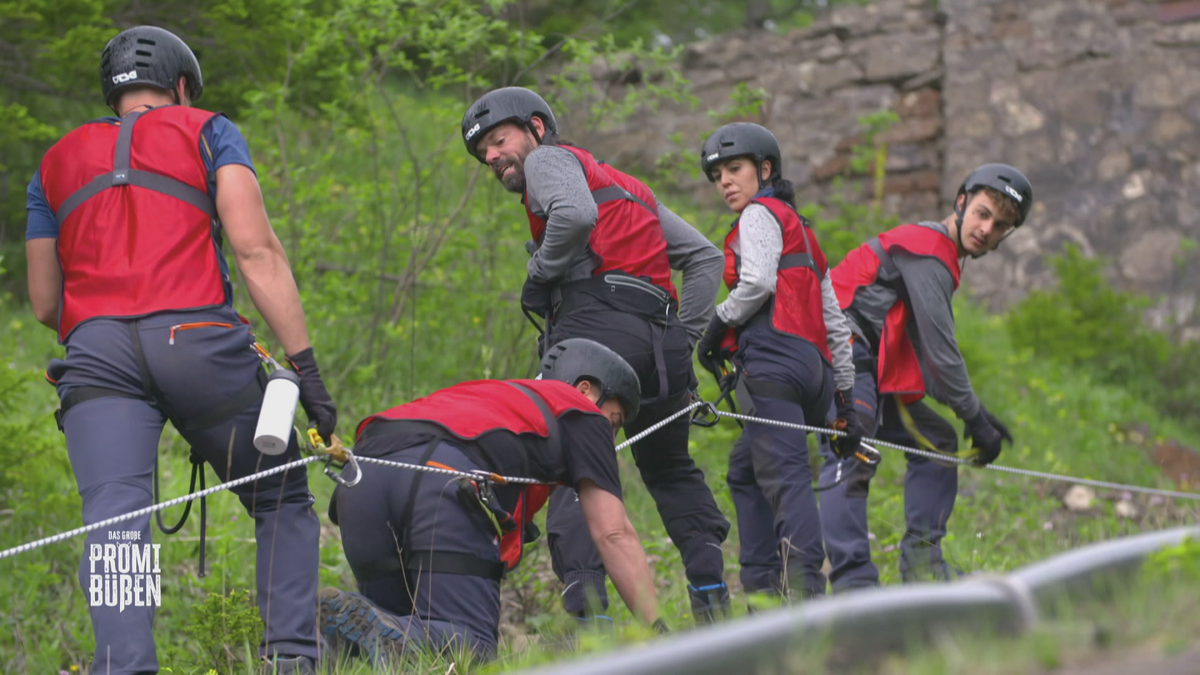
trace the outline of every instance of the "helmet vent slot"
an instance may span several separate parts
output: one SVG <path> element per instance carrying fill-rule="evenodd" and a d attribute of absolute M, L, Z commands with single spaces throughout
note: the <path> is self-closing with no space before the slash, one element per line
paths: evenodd
<path fill-rule="evenodd" d="M 140 49 L 135 51 L 136 56 L 152 57 L 154 55 L 150 52 L 146 51 Z"/>
<path fill-rule="evenodd" d="M 150 39 L 144 38 L 140 38 L 137 40 L 137 44 L 151 45 L 152 46 L 156 45 L 156 41 Z"/>

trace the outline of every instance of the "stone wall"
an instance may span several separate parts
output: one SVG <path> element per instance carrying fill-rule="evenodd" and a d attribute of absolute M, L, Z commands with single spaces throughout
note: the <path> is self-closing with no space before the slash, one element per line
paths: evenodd
<path fill-rule="evenodd" d="M 649 170 L 658 156 L 673 150 L 669 135 L 678 132 L 698 149 L 712 123 L 705 110 L 729 108 L 731 90 L 740 83 L 765 89 L 769 98 L 754 120 L 771 128 L 783 144 L 785 175 L 796 184 L 801 200 L 827 202 L 834 177 L 842 176 L 846 192 L 864 200 L 869 193 L 863 179 L 849 175 L 849 149 L 861 139 L 858 117 L 887 108 L 901 119 L 884 137 L 889 143 L 884 206 L 903 220 L 945 217 L 960 181 L 974 164 L 1005 161 L 1025 171 L 1034 184 L 1036 204 L 1028 226 L 1017 231 L 997 252 L 966 264 L 965 285 L 970 293 L 999 309 L 1054 279 L 1044 259 L 1070 241 L 1087 253 L 1115 259 L 1110 275 L 1117 286 L 1163 298 L 1151 316 L 1161 326 L 1169 319 L 1192 326 L 1185 335 L 1200 338 L 1200 314 L 1194 310 L 1200 285 L 1200 254 L 1193 253 L 1183 266 L 1174 264 L 1184 240 L 1200 237 L 1200 21 L 1163 23 L 1155 0 L 941 0 L 937 10 L 929 0 L 882 0 L 866 6 L 840 6 L 818 17 L 812 26 L 786 35 L 741 32 L 688 47 L 680 65 L 701 103 L 695 110 L 669 106 L 622 129 L 587 139 L 588 145 L 615 164 L 637 164 Z M 716 204 L 715 194 L 703 178 L 678 186 Z"/>
<path fill-rule="evenodd" d="M 1162 326 L 1170 316 L 1182 324 L 1199 325 L 1194 305 L 1200 284 L 1200 258 L 1194 256 L 1182 269 L 1173 262 L 1184 238 L 1200 239 L 1200 22 L 1159 23 L 1156 3 L 1131 0 L 1006 0 L 1002 2 L 943 0 L 948 17 L 942 54 L 946 67 L 943 89 L 945 127 L 942 201 L 952 199 L 960 176 L 982 158 L 998 158 L 1028 171 L 1037 199 L 1030 227 L 1019 230 L 995 253 L 968 265 L 966 278 L 973 292 L 1002 306 L 1054 278 L 1043 261 L 1067 242 L 1077 243 L 1085 253 L 1113 258 L 1112 279 L 1118 286 L 1164 298 L 1151 317 Z"/>
<path fill-rule="evenodd" d="M 740 83 L 767 91 L 768 98 L 759 115 L 745 119 L 767 125 L 780 140 L 784 153 L 784 175 L 795 183 L 800 200 L 824 201 L 834 177 L 843 176 L 848 193 L 860 194 L 864 181 L 848 174 L 851 147 L 862 140 L 858 117 L 886 109 L 895 110 L 902 119 L 884 137 L 890 144 L 885 204 L 890 211 L 915 215 L 936 213 L 941 174 L 942 105 L 940 92 L 942 32 L 939 15 L 928 0 L 889 0 L 865 6 L 842 6 L 820 16 L 812 26 L 786 35 L 741 31 L 687 47 L 680 65 L 700 102 L 695 110 L 669 105 L 659 114 L 642 118 L 624 128 L 587 140 L 615 164 L 634 163 L 650 170 L 656 158 L 675 149 L 669 137 L 676 132 L 696 146 L 690 157 L 698 160 L 700 146 L 713 124 L 705 111 L 730 109 L 730 92 Z M 681 187 L 720 204 L 704 179 Z"/>

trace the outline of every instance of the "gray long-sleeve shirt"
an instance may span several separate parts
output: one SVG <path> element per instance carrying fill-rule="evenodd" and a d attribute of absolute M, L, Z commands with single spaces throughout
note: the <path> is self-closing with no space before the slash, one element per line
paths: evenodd
<path fill-rule="evenodd" d="M 941 262 L 931 257 L 918 256 L 897 249 L 890 253 L 902 277 L 912 304 L 912 314 L 917 333 L 909 332 L 920 362 L 928 393 L 935 399 L 950 407 L 960 419 L 970 419 L 978 413 L 980 404 L 973 390 L 963 357 L 956 341 L 952 302 L 954 283 L 951 273 Z M 897 299 L 896 291 L 877 283 L 856 292 L 853 307 L 859 315 L 871 324 L 870 328 L 875 335 L 880 335 L 888 311 Z M 940 222 L 924 221 L 918 224 L 949 236 L 947 228 Z M 851 331 L 865 339 L 864 333 L 850 315 Z M 881 269 L 880 276 L 887 274 Z"/>
<path fill-rule="evenodd" d="M 588 251 L 588 242 L 599 215 L 580 162 L 569 151 L 553 146 L 539 146 L 527 156 L 524 165 L 529 209 L 535 213 L 544 214 L 547 223 L 542 243 L 528 262 L 528 276 L 536 281 L 557 285 L 591 277 L 594 270 L 594 262 Z M 666 252 L 671 268 L 683 272 L 679 316 L 693 343 L 698 340 L 711 318 L 724 264 L 722 252 L 689 224 L 656 200 L 656 206 L 667 246 Z"/>
<path fill-rule="evenodd" d="M 738 284 L 716 310 L 722 321 L 731 326 L 738 326 L 750 319 L 775 292 L 777 279 L 778 264 L 783 248 L 782 232 L 778 223 L 767 208 L 759 204 L 749 204 L 740 215 L 737 234 L 731 244 L 740 259 Z M 826 326 L 827 343 L 832 353 L 836 388 L 844 391 L 853 388 L 855 374 L 850 343 L 851 329 L 839 306 L 829 275 L 825 274 L 821 281 L 823 314 Z"/>

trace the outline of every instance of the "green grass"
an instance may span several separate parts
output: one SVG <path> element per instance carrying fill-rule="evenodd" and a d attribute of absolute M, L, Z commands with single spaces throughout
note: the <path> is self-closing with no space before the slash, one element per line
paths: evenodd
<path fill-rule="evenodd" d="M 964 302 L 957 307 L 960 341 L 982 401 L 1009 424 L 1018 443 L 1004 451 L 997 463 L 1099 479 L 1172 488 L 1137 448 L 1124 442 L 1113 429 L 1131 422 L 1144 422 L 1158 435 L 1173 436 L 1195 447 L 1199 440 L 1123 390 L 1091 381 L 1086 375 L 1012 350 L 1000 317 L 990 317 Z M 947 559 L 967 571 L 1003 572 L 1086 543 L 1197 520 L 1197 509 L 1184 505 L 1155 506 L 1138 496 L 1139 518 L 1118 520 L 1103 490 L 1092 512 L 1067 514 L 1058 498 L 1065 486 L 974 469 L 960 471 L 960 495 L 945 544 Z M 4 466 L 0 479 L 0 546 L 7 547 L 78 526 L 79 502 L 62 440 L 50 416 L 57 402 L 52 388 L 41 379 L 41 369 L 57 350 L 52 334 L 30 320 L 27 309 L 8 301 L 0 318 L 6 377 L 14 378 L 6 402 Z M 85 599 L 75 582 L 80 538 L 1 561 L 0 668 L 3 672 L 48 672 L 86 665 L 93 647 Z M 162 599 L 155 626 L 161 664 L 175 673 L 203 673 L 217 665 L 208 658 L 192 626 L 211 612 L 199 610 L 212 595 L 254 589 L 253 525 L 233 495 L 222 493 L 209 498 L 208 577 L 196 578 L 198 519 L 195 512 L 181 532 L 169 538 L 155 532 L 164 563 Z M 612 648 L 614 643 L 647 640 L 650 634 L 636 626 L 610 585 L 617 638 L 587 635 L 574 653 L 563 645 L 567 624 L 558 604 L 559 585 L 550 572 L 544 540 L 528 548 L 526 563 L 506 584 L 506 641 L 499 661 L 480 668 L 458 663 L 455 672 L 491 673 Z M 627 452 L 621 458 L 628 508 L 654 566 L 664 615 L 674 630 L 686 630 L 691 625 L 682 567 Z M 896 546 L 903 532 L 903 459 L 899 452 L 884 450 L 884 461 L 871 489 L 870 518 L 873 554 L 885 584 L 898 583 Z M 738 427 L 727 422 L 714 429 L 694 429 L 690 445 L 726 515 L 735 520 L 723 470 Z M 337 534 L 324 515 L 333 485 L 315 464 L 308 468 L 322 523 L 321 586 L 354 587 Z M 164 499 L 184 494 L 189 474 L 186 446 L 169 428 L 161 448 Z M 907 663 L 905 672 L 960 672 L 954 664 L 971 664 L 966 647 L 956 642 Z M 735 590 L 735 612 L 744 613 L 745 601 L 737 591 L 737 526 L 726 543 L 727 579 Z M 1146 592 L 1129 601 L 1169 618 L 1173 609 Z M 447 663 L 427 655 L 410 672 L 446 673 Z M 1047 637 L 1035 635 L 1018 642 L 1036 660 Z M 979 648 L 1000 658 L 1016 649 L 987 639 Z M 705 381 L 701 393 L 711 398 L 715 386 Z M 339 672 L 370 672 L 363 663 Z M 232 653 L 244 653 L 241 644 L 230 644 Z M 167 513 L 168 523 L 178 516 L 178 507 Z M 884 663 L 884 672 L 902 672 Z"/>

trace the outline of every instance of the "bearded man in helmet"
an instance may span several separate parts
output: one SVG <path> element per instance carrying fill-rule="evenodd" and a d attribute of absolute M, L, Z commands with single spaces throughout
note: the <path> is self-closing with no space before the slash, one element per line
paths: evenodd
<path fill-rule="evenodd" d="M 548 319 L 542 349 L 570 337 L 587 337 L 612 349 L 632 365 L 642 384 L 643 409 L 636 422 L 626 425 L 626 434 L 634 435 L 684 407 L 696 383 L 691 353 L 712 315 L 723 266 L 723 254 L 701 234 L 661 204 L 645 184 L 561 140 L 553 112 L 541 96 L 523 87 L 505 87 L 484 94 L 467 109 L 462 121 L 462 137 L 469 153 L 489 166 L 507 190 L 523 195 L 533 239 L 521 301 L 522 309 Z M 632 454 L 673 543 L 681 552 L 695 619 L 706 623 L 728 612 L 729 596 L 723 580 L 723 543 L 730 527 L 688 451 L 689 421 L 684 415 L 633 446 Z M 552 498 L 546 525 L 555 570 L 566 586 L 562 601 L 567 612 L 586 620 L 607 605 L 603 566 L 580 524 L 578 506 L 570 490 L 558 490 Z M 671 280 L 672 269 L 682 270 L 682 299 Z"/>
<path fill-rule="evenodd" d="M 903 225 L 878 235 L 849 253 L 831 272 L 834 289 L 851 328 L 856 375 L 852 401 L 867 434 L 886 441 L 948 454 L 958 453 L 957 433 L 953 426 L 921 401 L 926 393 L 950 408 L 965 422 L 964 436 L 972 439 L 975 465 L 987 465 L 999 457 L 1003 441 L 1013 442 L 1008 428 L 977 399 L 956 340 L 951 296 L 959 287 L 963 259 L 985 256 L 1027 220 L 1033 205 L 1032 183 L 1019 171 L 1009 165 L 995 163 L 979 166 L 968 175 L 958 190 L 952 214 L 942 220 Z M 927 577 L 946 580 L 955 576 L 943 558 L 941 545 L 957 494 L 957 466 L 909 454 L 905 480 L 906 531 L 901 542 L 900 571 L 905 582 Z M 846 484 L 821 494 L 820 511 L 825 544 L 832 568 L 830 578 L 835 592 L 878 584 L 878 571 L 871 561 L 867 527 L 866 502 L 873 468 L 860 464 Z M 822 480 L 832 480 L 837 458 L 825 442 Z"/>
<path fill-rule="evenodd" d="M 544 354 L 537 380 L 481 380 L 461 383 L 366 418 L 358 425 L 355 454 L 432 467 L 539 480 L 543 485 L 498 484 L 399 468 L 374 468 L 352 489 L 336 488 L 329 516 L 339 526 L 346 557 L 357 583 L 358 594 L 325 588 L 321 594 L 321 629 L 328 644 L 340 653 L 364 656 L 378 664 L 413 651 L 468 649 L 483 661 L 495 657 L 499 637 L 500 582 L 521 560 L 523 546 L 539 536 L 532 519 L 549 498 L 552 483 L 571 487 L 578 494 L 582 525 L 619 592 L 635 617 L 663 632 L 667 628 L 657 612 L 653 580 L 639 538 L 624 509 L 614 442 L 616 431 L 639 416 L 641 386 L 632 368 L 617 353 L 595 342 L 579 338 L 560 341 Z"/>
<path fill-rule="evenodd" d="M 65 436 L 86 525 L 150 506 L 158 442 L 167 419 L 192 446 L 193 462 L 206 461 L 224 482 L 300 458 L 295 438 L 281 455 L 261 455 L 252 444 L 266 378 L 249 324 L 232 307 L 232 285 L 221 245 L 228 240 L 253 302 L 283 346 L 290 365 L 300 376 L 300 401 L 322 438 L 332 438 L 337 411 L 322 381 L 309 340 L 300 297 L 284 251 L 269 222 L 246 142 L 226 116 L 191 107 L 204 91 L 200 65 L 191 49 L 175 34 L 155 26 L 138 26 L 121 32 L 105 45 L 99 65 L 105 102 L 116 114 L 77 127 L 48 150 L 27 189 L 27 255 L 30 298 L 37 320 L 57 332 L 67 356 L 53 361 L 46 373 L 62 401 L 56 417 Z M 318 656 L 316 629 L 319 525 L 304 470 L 273 475 L 233 489 L 254 519 L 258 547 L 256 593 L 264 625 L 263 668 L 275 673 L 312 673 Z M 155 607 L 94 607 L 90 608 L 96 651 L 91 671 L 116 674 L 158 672 L 153 630 Z M 151 542 L 148 515 L 89 533 L 84 546 L 104 545 L 113 530 L 139 531 L 142 544 Z M 78 571 L 85 589 L 93 573 L 85 554 Z"/>

